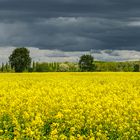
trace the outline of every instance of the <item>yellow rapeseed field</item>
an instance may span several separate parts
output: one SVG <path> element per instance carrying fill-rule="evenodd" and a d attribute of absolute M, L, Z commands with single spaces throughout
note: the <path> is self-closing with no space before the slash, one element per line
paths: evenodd
<path fill-rule="evenodd" d="M 17 140 L 109 140 L 140 140 L 140 73 L 30 73 L 25 73 L 21 74 L 0 74 L 0 140 L 8 140 L 12 139 Z"/>

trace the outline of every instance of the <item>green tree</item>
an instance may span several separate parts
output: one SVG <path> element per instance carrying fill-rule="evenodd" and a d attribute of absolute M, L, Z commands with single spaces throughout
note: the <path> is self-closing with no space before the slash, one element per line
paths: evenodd
<path fill-rule="evenodd" d="M 12 68 L 15 69 L 15 72 L 22 72 L 29 69 L 31 64 L 31 59 L 29 50 L 27 48 L 21 47 L 23 48 L 16 48 L 9 57 L 9 62 Z"/>
<path fill-rule="evenodd" d="M 139 72 L 140 68 L 139 64 L 135 64 L 134 67 L 134 72 Z"/>
<path fill-rule="evenodd" d="M 35 72 L 36 70 L 36 64 L 33 60 L 32 71 Z"/>
<path fill-rule="evenodd" d="M 59 66 L 59 71 L 62 72 L 68 72 L 69 70 L 69 65 L 66 63 L 61 63 Z"/>
<path fill-rule="evenodd" d="M 4 71 L 4 63 L 2 63 L 1 70 L 3 73 Z"/>
<path fill-rule="evenodd" d="M 94 57 L 90 55 L 82 55 L 80 58 L 79 62 L 79 66 L 82 72 L 83 71 L 93 71 L 95 69 L 95 65 L 93 64 L 94 60 Z"/>

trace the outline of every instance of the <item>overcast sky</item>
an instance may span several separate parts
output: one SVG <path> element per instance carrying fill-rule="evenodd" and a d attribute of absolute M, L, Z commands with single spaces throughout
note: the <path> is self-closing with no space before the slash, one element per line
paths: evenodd
<path fill-rule="evenodd" d="M 24 46 L 30 49 L 33 60 L 40 61 L 77 61 L 80 55 L 91 52 L 97 60 L 113 61 L 140 60 L 140 0 L 20 0 L 0 0 L 0 62 L 4 62 L 8 60 L 8 56 L 12 51 L 16 47 L 20 47 Z"/>

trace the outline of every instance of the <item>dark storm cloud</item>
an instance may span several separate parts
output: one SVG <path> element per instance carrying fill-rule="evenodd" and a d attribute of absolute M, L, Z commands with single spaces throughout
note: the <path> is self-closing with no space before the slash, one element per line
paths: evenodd
<path fill-rule="evenodd" d="M 66 51 L 87 51 L 92 49 L 95 50 L 111 49 L 114 50 L 136 50 L 140 51 L 140 23 L 139 25 L 140 17 L 140 0 L 100 0 L 96 1 L 90 0 L 30 0 L 0 0 L 0 46 L 6 46 L 10 45 L 15 46 L 30 46 L 37 47 L 41 49 L 56 49 Z"/>
<path fill-rule="evenodd" d="M 139 9 L 140 1 L 138 0 L 114 0 L 116 1 L 108 0 L 100 0 L 96 1 L 90 0 L 85 1 L 85 0 L 37 0 L 24 0 L 20 1 L 18 0 L 0 0 L 0 10 L 6 10 L 5 16 L 9 16 L 9 15 L 25 19 L 29 17 L 34 18 L 38 17 L 42 17 L 46 18 L 47 17 L 70 16 L 74 17 L 79 16 L 93 16 L 104 17 L 119 18 L 123 17 L 124 18 L 131 17 L 135 17 L 139 16 L 140 12 Z"/>

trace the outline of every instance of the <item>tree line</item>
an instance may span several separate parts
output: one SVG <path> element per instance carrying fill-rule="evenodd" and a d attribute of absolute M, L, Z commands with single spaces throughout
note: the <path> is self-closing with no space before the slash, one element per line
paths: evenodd
<path fill-rule="evenodd" d="M 26 48 L 16 48 L 9 57 L 9 62 L 5 63 L 6 64 L 2 63 L 0 68 L 0 72 L 86 72 L 88 71 L 93 72 L 91 71 L 100 72 L 139 72 L 140 70 L 140 61 L 136 61 L 120 62 L 108 62 L 98 61 L 94 61 L 94 57 L 88 54 L 82 55 L 77 63 L 75 62 L 41 62 L 32 62 L 32 59 L 31 59 L 29 50 Z"/>

